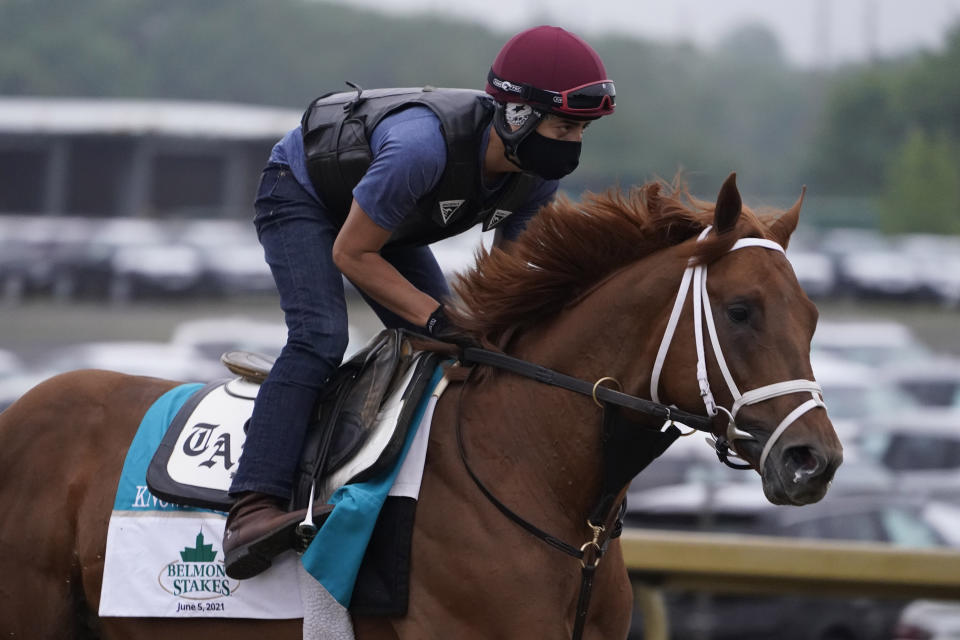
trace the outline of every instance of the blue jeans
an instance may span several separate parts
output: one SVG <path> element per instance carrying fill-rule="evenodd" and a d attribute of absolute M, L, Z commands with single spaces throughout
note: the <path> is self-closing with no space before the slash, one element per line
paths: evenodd
<path fill-rule="evenodd" d="M 348 345 L 348 316 L 342 275 L 333 262 L 332 249 L 339 227 L 320 204 L 303 189 L 286 166 L 270 164 L 263 171 L 255 203 L 255 226 L 277 286 L 288 332 L 287 342 L 258 393 L 238 469 L 231 486 L 231 493 L 254 491 L 289 499 L 307 428 L 312 418 L 320 389 L 340 364 Z M 440 300 L 449 294 L 447 283 L 429 247 L 382 250 L 381 255 L 416 287 Z M 365 296 L 368 303 L 387 327 L 419 329 Z"/>

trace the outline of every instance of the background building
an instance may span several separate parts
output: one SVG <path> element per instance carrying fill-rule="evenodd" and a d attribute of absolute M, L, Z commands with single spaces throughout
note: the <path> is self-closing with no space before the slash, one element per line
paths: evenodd
<path fill-rule="evenodd" d="M 259 174 L 273 144 L 299 122 L 300 112 L 288 109 L 222 103 L 152 100 L 77 99 L 1 97 L 0 102 L 0 214 L 78 215 L 100 217 L 248 217 Z"/>

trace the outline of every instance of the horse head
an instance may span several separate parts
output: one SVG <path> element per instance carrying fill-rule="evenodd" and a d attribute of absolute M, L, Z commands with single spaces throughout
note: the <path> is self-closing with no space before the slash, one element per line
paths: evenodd
<path fill-rule="evenodd" d="M 722 186 L 713 210 L 713 226 L 687 244 L 697 265 L 687 265 L 684 273 L 691 273 L 691 302 L 682 322 L 695 340 L 664 362 L 660 381 L 656 365 L 651 380 L 651 396 L 692 409 L 699 406 L 715 417 L 716 436 L 761 475 L 765 495 L 772 503 L 801 505 L 822 499 L 842 458 L 842 448 L 828 416 L 810 365 L 810 345 L 819 312 L 803 291 L 784 252 L 797 225 L 804 193 L 788 211 L 766 225 L 745 213 L 733 173 Z"/>
<path fill-rule="evenodd" d="M 578 204 L 562 199 L 543 209 L 509 251 L 481 252 L 476 268 L 458 281 L 459 309 L 453 316 L 458 326 L 489 346 L 587 381 L 606 380 L 622 392 L 711 417 L 719 452 L 732 451 L 762 475 L 765 494 L 773 503 L 804 504 L 821 499 L 842 459 L 842 449 L 825 410 L 810 364 L 810 344 L 817 319 L 816 308 L 803 292 L 784 251 L 797 224 L 802 199 L 772 222 L 766 222 L 743 206 L 734 175 L 728 177 L 715 203 L 693 199 L 681 183 L 654 182 L 629 190 L 589 195 Z M 544 424 L 566 424 L 566 437 L 586 452 L 596 438 L 597 406 L 587 400 L 552 396 L 550 401 L 531 397 L 529 415 L 537 415 Z"/>

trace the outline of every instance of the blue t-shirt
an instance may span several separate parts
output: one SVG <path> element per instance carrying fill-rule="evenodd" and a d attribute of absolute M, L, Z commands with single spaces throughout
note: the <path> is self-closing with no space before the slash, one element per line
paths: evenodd
<path fill-rule="evenodd" d="M 385 117 L 372 131 L 370 142 L 373 160 L 365 175 L 352 191 L 354 197 L 373 222 L 387 230 L 394 230 L 405 217 L 415 210 L 417 202 L 438 184 L 446 164 L 446 146 L 438 116 L 427 107 L 415 105 Z M 322 205 L 322 200 L 314 190 L 308 175 L 300 127 L 289 132 L 273 148 L 269 162 L 289 165 L 296 180 Z M 504 237 L 511 240 L 516 238 L 539 208 L 553 199 L 559 184 L 557 180 L 538 180 L 526 202 L 500 225 Z M 507 182 L 505 177 L 495 185 L 484 185 L 483 198 L 491 197 Z M 489 140 L 490 130 L 487 126 L 480 146 L 481 162 Z"/>

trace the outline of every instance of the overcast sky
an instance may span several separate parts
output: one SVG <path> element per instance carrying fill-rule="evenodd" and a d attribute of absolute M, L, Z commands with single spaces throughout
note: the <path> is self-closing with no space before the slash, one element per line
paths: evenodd
<path fill-rule="evenodd" d="M 766 24 L 776 33 L 788 58 L 801 66 L 821 66 L 866 59 L 872 52 L 885 56 L 919 48 L 935 48 L 941 45 L 946 28 L 960 19 L 960 0 L 739 0 L 471 0 L 336 0 L 344 4 L 368 6 L 393 12 L 425 11 L 477 20 L 497 29 L 515 30 L 541 23 L 557 24 L 582 35 L 616 32 L 666 40 L 687 39 L 708 47 L 737 25 L 750 22 Z"/>

